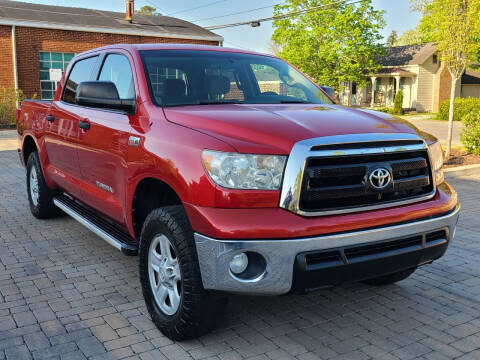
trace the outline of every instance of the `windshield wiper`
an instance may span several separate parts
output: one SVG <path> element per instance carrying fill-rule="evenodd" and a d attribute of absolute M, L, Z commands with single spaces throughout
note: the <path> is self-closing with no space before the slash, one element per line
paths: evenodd
<path fill-rule="evenodd" d="M 285 104 L 293 103 L 291 104 L 300 103 L 305 103 L 303 104 L 311 103 L 310 101 L 302 100 L 281 100 L 280 103 Z"/>
<path fill-rule="evenodd" d="M 232 100 L 220 101 L 212 100 L 214 101 L 201 101 L 197 103 L 200 105 L 205 105 L 222 104 L 240 104 L 241 102 L 236 100 Z"/>

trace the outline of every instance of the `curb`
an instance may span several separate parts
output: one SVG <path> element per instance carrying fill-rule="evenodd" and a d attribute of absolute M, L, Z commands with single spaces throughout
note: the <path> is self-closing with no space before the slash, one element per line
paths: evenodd
<path fill-rule="evenodd" d="M 472 164 L 470 165 L 459 166 L 457 167 L 447 168 L 442 171 L 446 172 L 453 172 L 467 170 L 471 169 L 480 168 L 480 164 Z"/>

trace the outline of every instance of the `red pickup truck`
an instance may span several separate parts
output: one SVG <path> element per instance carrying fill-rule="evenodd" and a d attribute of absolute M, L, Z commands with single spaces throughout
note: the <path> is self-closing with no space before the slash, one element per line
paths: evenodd
<path fill-rule="evenodd" d="M 171 339 L 196 337 L 212 329 L 226 306 L 226 293 L 273 295 L 306 291 L 336 285 L 346 281 L 361 281 L 378 286 L 406 279 L 417 268 L 442 256 L 454 235 L 459 209 L 455 190 L 444 181 L 440 142 L 404 121 L 386 114 L 335 105 L 326 93 L 295 68 L 278 58 L 228 48 L 186 45 L 115 45 L 92 50 L 76 56 L 70 63 L 52 101 L 24 101 L 18 113 L 19 155 L 25 167 L 30 210 L 36 218 L 47 218 L 65 212 L 125 254 L 139 255 L 140 278 L 146 304 L 155 325 Z"/>

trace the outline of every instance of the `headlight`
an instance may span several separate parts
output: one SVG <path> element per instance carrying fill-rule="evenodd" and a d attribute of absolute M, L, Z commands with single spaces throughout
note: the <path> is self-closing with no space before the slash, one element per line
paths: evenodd
<path fill-rule="evenodd" d="M 202 160 L 205 168 L 209 176 L 216 184 L 227 188 L 242 189 L 278 190 L 281 185 L 286 156 L 274 155 L 260 155 L 218 152 L 219 151 L 204 150 L 202 153 Z"/>
<path fill-rule="evenodd" d="M 444 176 L 442 166 L 443 168 L 443 151 L 441 147 L 441 145 L 439 141 L 438 141 L 430 145 L 429 146 L 429 150 L 431 162 L 431 166 L 432 166 L 435 178 L 435 181 L 437 185 L 441 184 L 444 180 Z"/>

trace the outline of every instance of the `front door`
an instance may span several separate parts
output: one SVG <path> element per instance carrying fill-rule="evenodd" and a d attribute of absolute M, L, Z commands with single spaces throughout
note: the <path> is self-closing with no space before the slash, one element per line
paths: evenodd
<path fill-rule="evenodd" d="M 121 111 L 104 109 L 84 108 L 82 114 L 84 122 L 88 122 L 91 127 L 87 130 L 81 130 L 79 137 L 78 156 L 82 177 L 88 190 L 82 200 L 90 206 L 112 219 L 121 224 L 125 224 L 124 209 L 126 193 L 125 186 L 128 146 L 131 129 L 129 115 Z M 130 62 L 126 54 L 113 53 L 105 55 L 97 80 L 106 81 L 112 81 L 116 86 L 121 99 L 128 99 L 135 98 L 134 82 Z"/>

